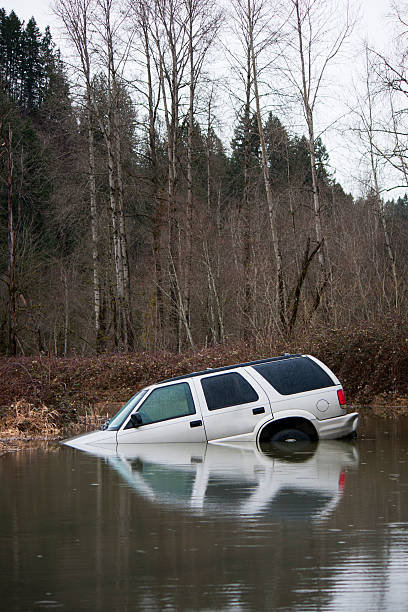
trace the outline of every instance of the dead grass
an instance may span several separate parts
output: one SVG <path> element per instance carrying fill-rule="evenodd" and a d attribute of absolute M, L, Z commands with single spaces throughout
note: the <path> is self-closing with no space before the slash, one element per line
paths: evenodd
<path fill-rule="evenodd" d="M 76 419 L 73 423 L 61 425 L 61 416 L 58 410 L 49 408 L 44 405 L 37 406 L 24 400 L 18 400 L 9 409 L 0 424 L 0 440 L 5 448 L 8 441 L 13 444 L 23 443 L 33 440 L 56 440 L 97 428 L 109 417 L 105 411 L 101 413 L 95 409 L 88 410 L 82 415 Z"/>
<path fill-rule="evenodd" d="M 5 417 L 2 421 L 1 433 L 2 437 L 13 438 L 23 437 L 26 435 L 40 435 L 44 437 L 58 437 L 61 433 L 61 429 L 57 424 L 59 415 L 57 411 L 49 408 L 44 405 L 36 406 L 29 402 L 22 399 L 17 401 L 11 405 Z"/>

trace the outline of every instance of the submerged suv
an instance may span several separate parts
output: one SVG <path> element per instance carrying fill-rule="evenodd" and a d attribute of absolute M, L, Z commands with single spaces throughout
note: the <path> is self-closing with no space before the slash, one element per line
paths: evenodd
<path fill-rule="evenodd" d="M 213 442 L 226 441 L 285 442 L 343 438 L 355 434 L 358 422 L 358 413 L 347 414 L 345 406 L 345 394 L 339 381 L 329 368 L 317 359 L 309 355 L 287 355 L 196 372 L 183 376 L 166 380 L 143 389 L 130 399 L 118 413 L 104 425 L 102 430 L 81 436 L 81 445 L 96 445 L 110 443 Z"/>

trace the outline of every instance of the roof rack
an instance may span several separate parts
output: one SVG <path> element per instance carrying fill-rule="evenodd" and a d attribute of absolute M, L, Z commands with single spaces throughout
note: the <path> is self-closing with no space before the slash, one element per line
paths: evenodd
<path fill-rule="evenodd" d="M 271 358 L 264 359 L 247 362 L 240 363 L 222 367 L 214 368 L 208 368 L 204 370 L 191 373 L 163 380 L 158 382 L 157 384 L 161 384 L 198 376 L 211 373 L 216 373 L 233 369 L 240 367 L 249 366 L 267 363 L 277 361 L 293 358 L 301 357 L 303 355 L 299 353 L 295 354 L 290 354 L 286 353 L 283 355 Z"/>

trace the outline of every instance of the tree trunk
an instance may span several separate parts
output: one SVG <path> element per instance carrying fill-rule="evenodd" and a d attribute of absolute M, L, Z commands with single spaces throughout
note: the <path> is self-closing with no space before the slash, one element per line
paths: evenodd
<path fill-rule="evenodd" d="M 162 229 L 164 210 L 164 198 L 160 188 L 159 167 L 157 155 L 156 136 L 156 125 L 157 105 L 154 101 L 151 61 L 151 52 L 148 31 L 149 33 L 148 16 L 143 6 L 140 18 L 140 22 L 143 35 L 143 42 L 146 61 L 147 89 L 149 125 L 148 130 L 151 171 L 152 196 L 154 203 L 153 226 L 153 252 L 155 272 L 154 324 L 156 332 L 155 348 L 157 348 L 157 337 L 161 340 L 164 322 L 164 311 L 162 285 L 163 281 L 162 276 L 162 258 L 161 253 Z M 158 100 L 160 99 L 160 85 L 159 87 Z"/>
<path fill-rule="evenodd" d="M 114 100 L 113 121 L 117 186 L 117 204 L 119 239 L 120 250 L 123 281 L 123 304 L 124 334 L 126 350 L 132 350 L 134 346 L 134 341 L 132 320 L 130 304 L 131 304 L 130 295 L 130 281 L 126 231 L 125 225 L 124 204 L 124 192 L 122 174 L 122 158 L 120 132 L 118 101 L 118 93 L 116 84 L 113 89 Z"/>
<path fill-rule="evenodd" d="M 244 116 L 244 128 L 245 132 L 244 151 L 244 182 L 243 205 L 243 213 L 242 217 L 243 223 L 243 240 L 244 292 L 244 303 L 243 307 L 245 327 L 243 331 L 244 338 L 248 339 L 250 335 L 249 322 L 253 321 L 253 302 L 252 281 L 251 277 L 252 271 L 252 263 L 251 216 L 250 193 L 251 182 L 250 171 L 251 146 L 250 119 L 251 78 L 251 48 L 247 48 L 246 94 Z"/>
<path fill-rule="evenodd" d="M 164 113 L 167 132 L 168 173 L 167 184 L 167 204 L 168 238 L 169 269 L 170 285 L 170 323 L 175 342 L 176 351 L 181 351 L 181 338 L 180 333 L 182 322 L 181 305 L 180 300 L 178 235 L 178 223 L 176 217 L 175 196 L 177 172 L 176 160 L 178 125 L 178 69 L 176 53 L 174 48 L 170 47 L 171 57 L 171 71 L 166 70 L 165 61 L 160 44 L 159 35 L 156 40 L 159 56 L 159 77 L 163 99 Z M 165 73 L 170 92 L 170 109 L 166 93 Z M 170 19 L 169 28 L 174 26 Z"/>
<path fill-rule="evenodd" d="M 193 40 L 193 24 L 192 1 L 188 0 L 187 4 L 189 13 L 188 17 L 189 55 L 190 78 L 189 89 L 188 125 L 187 146 L 187 195 L 186 218 L 186 261 L 184 279 L 184 299 L 187 319 L 190 320 L 191 281 L 192 257 L 192 228 L 193 206 L 193 138 L 194 116 L 195 75 Z"/>
<path fill-rule="evenodd" d="M 312 182 L 314 217 L 314 221 L 316 240 L 317 245 L 322 244 L 322 235 L 321 212 L 319 193 L 318 181 L 316 169 L 315 148 L 315 143 L 313 113 L 309 100 L 310 90 L 310 85 L 307 80 L 302 33 L 302 22 L 300 12 L 299 1 L 297 0 L 295 4 L 297 24 L 297 30 L 299 45 L 300 63 L 301 61 L 302 94 L 304 110 L 308 129 L 308 143 Z M 324 249 L 320 248 L 318 254 L 319 262 L 324 275 L 325 272 L 325 264 Z"/>
<path fill-rule="evenodd" d="M 283 273 L 282 258 L 279 245 L 278 234 L 275 221 L 276 217 L 276 212 L 270 185 L 266 148 L 260 105 L 260 100 L 258 88 L 258 79 L 254 47 L 253 26 L 251 12 L 250 0 L 248 0 L 248 27 L 252 75 L 255 97 L 257 122 L 261 148 L 263 177 L 267 203 L 271 236 L 275 256 L 276 272 L 276 289 L 279 318 L 282 327 L 286 332 L 287 326 L 286 303 L 285 288 Z"/>
<path fill-rule="evenodd" d="M 380 189 L 378 179 L 377 167 L 375 159 L 375 152 L 373 126 L 373 103 L 369 77 L 368 57 L 366 49 L 366 81 L 368 112 L 368 118 L 364 122 L 369 144 L 370 162 L 374 187 L 375 203 L 376 213 L 380 222 L 384 236 L 387 255 L 390 263 L 394 288 L 394 306 L 398 310 L 399 300 L 399 288 L 395 256 L 391 244 L 391 240 L 386 219 L 383 208 Z"/>
<path fill-rule="evenodd" d="M 17 354 L 17 327 L 16 304 L 15 270 L 16 266 L 16 239 L 19 217 L 16 223 L 14 219 L 13 200 L 13 174 L 14 170 L 13 157 L 13 132 L 9 126 L 8 134 L 4 136 L 3 140 L 7 153 L 7 183 L 8 205 L 8 294 L 9 300 L 8 309 L 9 345 L 9 352 L 12 356 Z"/>
<path fill-rule="evenodd" d="M 129 350 L 132 338 L 130 320 L 129 272 L 127 256 L 125 225 L 123 206 L 123 195 L 122 168 L 118 112 L 119 106 L 119 92 L 114 55 L 114 43 L 110 20 L 111 3 L 107 2 L 103 9 L 104 27 L 107 49 L 108 123 L 107 128 L 104 128 L 102 119 L 98 118 L 103 132 L 107 149 L 108 163 L 110 207 L 115 265 L 117 300 L 121 342 L 124 349 Z M 98 113 L 97 105 L 94 101 L 95 108 Z"/>
<path fill-rule="evenodd" d="M 87 110 L 88 148 L 89 188 L 91 227 L 92 252 L 93 272 L 93 286 L 94 308 L 94 317 L 96 340 L 96 349 L 97 353 L 101 352 L 101 332 L 100 328 L 101 304 L 101 289 L 99 265 L 98 240 L 98 221 L 97 216 L 96 193 L 95 164 L 94 136 L 92 122 L 92 110 L 91 95 L 89 89 L 89 85 L 87 85 L 87 96 L 86 95 Z"/>

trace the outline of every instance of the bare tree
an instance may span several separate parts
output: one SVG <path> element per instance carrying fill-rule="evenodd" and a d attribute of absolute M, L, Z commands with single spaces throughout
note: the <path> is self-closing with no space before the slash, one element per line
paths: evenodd
<path fill-rule="evenodd" d="M 248 165 L 249 133 L 251 89 L 253 88 L 253 95 L 255 102 L 256 115 L 261 151 L 262 172 L 268 212 L 269 228 L 275 260 L 276 272 L 276 298 L 278 306 L 278 317 L 283 328 L 286 329 L 286 301 L 282 257 L 276 220 L 276 205 L 270 185 L 268 163 L 262 117 L 261 98 L 259 86 L 259 81 L 261 70 L 259 64 L 260 54 L 268 48 L 269 54 L 273 56 L 272 46 L 276 37 L 276 33 L 273 29 L 275 15 L 269 4 L 259 0 L 235 0 L 233 5 L 235 19 L 240 30 L 240 40 L 245 56 L 245 93 L 244 116 L 246 135 L 244 172 L 245 176 L 244 199 L 245 209 L 249 209 L 248 197 L 249 179 Z M 247 272 L 250 268 L 249 245 L 247 243 L 245 256 Z M 248 217 L 246 221 L 247 242 L 249 235 Z M 247 310 L 249 307 L 249 295 L 247 301 Z"/>
<path fill-rule="evenodd" d="M 192 241 L 192 222 L 194 209 L 193 204 L 194 189 L 193 178 L 193 151 L 194 145 L 193 140 L 194 122 L 197 121 L 196 114 L 197 103 L 196 98 L 196 93 L 206 57 L 221 24 L 221 13 L 217 10 L 214 0 L 184 0 L 186 16 L 186 26 L 188 42 L 188 59 L 189 81 L 188 106 L 187 165 L 186 237 L 187 247 L 187 263 L 185 271 L 185 298 L 187 314 L 190 310 L 191 290 Z"/>
<path fill-rule="evenodd" d="M 92 249 L 93 273 L 93 297 L 94 319 L 96 338 L 96 348 L 97 352 L 102 349 L 104 331 L 101 327 L 101 287 L 100 272 L 98 224 L 95 170 L 95 153 L 93 119 L 91 58 L 90 46 L 92 42 L 90 25 L 92 21 L 95 8 L 94 0 L 57 0 L 54 9 L 57 15 L 64 24 L 66 33 L 77 53 L 80 63 L 85 89 L 85 107 L 87 127 L 88 147 L 88 178 Z"/>
<path fill-rule="evenodd" d="M 251 189 L 252 185 L 251 166 L 251 105 L 253 101 L 252 82 L 251 46 L 249 38 L 245 13 L 245 5 L 241 3 L 233 4 L 235 21 L 234 33 L 240 42 L 242 58 L 230 50 L 228 52 L 233 62 L 233 68 L 243 86 L 244 92 L 243 99 L 238 100 L 239 106 L 243 113 L 244 144 L 243 153 L 243 187 L 242 200 L 239 204 L 239 211 L 243 226 L 243 252 L 244 286 L 243 312 L 245 321 L 244 336 L 249 336 L 250 330 L 248 323 L 253 320 L 253 313 L 254 303 L 253 299 L 252 258 L 252 235 L 251 228 L 252 222 Z"/>
<path fill-rule="evenodd" d="M 213 81 L 208 97 L 207 115 L 206 152 L 207 182 L 207 213 L 209 221 L 215 218 L 215 224 L 208 224 L 212 230 L 215 225 L 215 238 L 212 234 L 212 240 L 209 239 L 208 232 L 203 232 L 202 244 L 203 262 L 207 275 L 208 297 L 208 311 L 212 341 L 213 343 L 224 342 L 225 338 L 225 328 L 222 301 L 218 285 L 220 270 L 221 234 L 220 209 L 220 184 L 218 187 L 214 203 L 213 188 L 213 183 L 214 179 L 212 165 L 212 156 L 216 143 L 216 139 L 213 126 L 214 120 L 214 108 L 215 85 Z M 214 264 L 210 255 L 210 241 L 215 248 L 216 253 L 214 259 Z M 202 223 L 202 228 L 206 227 L 206 224 Z"/>
<path fill-rule="evenodd" d="M 408 70 L 406 48 L 408 36 L 408 3 L 394 5 L 394 21 L 397 27 L 396 43 L 394 53 L 389 56 L 379 52 L 366 43 L 365 47 L 366 63 L 369 68 L 371 82 L 375 84 L 376 92 L 386 93 L 388 97 L 384 97 L 382 111 L 376 118 L 375 130 L 377 135 L 381 134 L 381 138 L 376 138 L 373 144 L 376 154 L 388 162 L 396 183 L 388 188 L 408 187 L 408 143 L 407 139 L 408 127 L 407 123 L 408 117 L 406 106 L 408 95 Z"/>
<path fill-rule="evenodd" d="M 172 320 L 177 349 L 181 351 L 182 339 L 181 335 L 183 328 L 191 346 L 193 346 L 192 336 L 189 324 L 189 319 L 184 298 L 182 279 L 181 229 L 178 215 L 177 196 L 177 187 L 179 180 L 179 172 L 178 161 L 180 157 L 182 100 L 184 87 L 187 81 L 186 75 L 189 59 L 188 32 L 186 26 L 186 17 L 181 0 L 154 0 L 151 27 L 151 34 L 155 47 L 155 62 L 161 88 L 163 108 L 167 137 L 167 160 L 168 164 L 167 197 L 168 243 L 168 255 L 169 275 L 171 283 L 170 291 L 172 310 Z"/>
<path fill-rule="evenodd" d="M 279 316 L 282 326 L 286 329 L 286 305 L 282 258 L 276 223 L 276 207 L 272 193 L 269 178 L 269 173 L 265 139 L 263 127 L 258 82 L 257 57 L 260 49 L 256 50 L 255 43 L 256 28 L 262 9 L 262 5 L 255 0 L 247 0 L 247 21 L 250 57 L 256 109 L 257 122 L 261 148 L 262 160 L 262 169 L 268 209 L 271 235 L 276 260 L 277 278 L 277 295 L 279 306 Z M 270 38 L 267 44 L 271 44 L 272 40 Z M 276 36 L 273 32 L 272 37 Z M 265 45 L 264 41 L 261 46 Z"/>
<path fill-rule="evenodd" d="M 155 77 L 154 41 L 151 35 L 151 23 L 154 13 L 153 1 L 145 0 L 130 3 L 132 18 L 136 24 L 139 36 L 135 41 L 133 52 L 135 60 L 142 65 L 142 71 L 141 84 L 135 79 L 132 84 L 139 95 L 140 102 L 146 110 L 147 116 L 147 136 L 150 171 L 151 195 L 153 203 L 152 235 L 153 239 L 153 254 L 155 274 L 154 280 L 152 305 L 156 342 L 161 342 L 164 323 L 164 294 L 162 290 L 163 284 L 162 241 L 166 199 L 165 191 L 163 184 L 162 170 L 158 150 L 159 143 L 158 126 L 159 105 L 161 100 L 161 84 L 157 74 Z"/>
<path fill-rule="evenodd" d="M 107 149 L 111 220 L 116 278 L 116 286 L 119 308 L 121 339 L 126 350 L 132 348 L 134 343 L 130 304 L 130 281 L 124 209 L 124 193 L 122 173 L 122 159 L 120 125 L 120 99 L 123 86 L 123 77 L 135 31 L 131 28 L 123 29 L 129 16 L 129 10 L 123 10 L 116 0 L 96 0 L 98 9 L 95 21 L 102 44 L 98 49 L 99 60 L 107 78 L 107 88 L 108 116 L 106 124 L 102 118 L 94 99 L 94 106 Z M 126 31 L 126 37 L 123 41 L 123 31 Z"/>
<path fill-rule="evenodd" d="M 11 355 L 17 355 L 17 324 L 16 301 L 16 281 L 15 277 L 16 265 L 16 259 L 17 233 L 21 217 L 21 204 L 18 195 L 17 218 L 15 218 L 14 203 L 14 162 L 13 139 L 13 131 L 10 125 L 4 125 L 2 120 L 0 120 L 0 140 L 3 151 L 0 156 L 6 155 L 7 165 L 7 208 L 8 230 L 8 272 L 7 276 L 8 298 L 8 339 L 9 351 Z"/>
<path fill-rule="evenodd" d="M 338 55 L 344 43 L 351 33 L 353 25 L 347 0 L 339 6 L 338 2 L 315 0 L 290 0 L 290 11 L 285 28 L 290 35 L 284 41 L 285 48 L 282 49 L 282 70 L 301 103 L 308 133 L 308 142 L 312 183 L 315 236 L 316 244 L 321 244 L 324 237 L 322 221 L 322 204 L 319 192 L 315 150 L 316 138 L 315 122 L 316 108 L 319 101 L 328 67 Z M 328 263 L 326 262 L 325 249 L 320 248 L 318 255 L 323 276 L 328 277 Z"/>
<path fill-rule="evenodd" d="M 193 208 L 193 132 L 195 117 L 195 103 L 196 91 L 206 55 L 215 35 L 218 19 L 214 12 L 214 4 L 198 0 L 155 0 L 151 2 L 140 2 L 139 9 L 141 13 L 149 16 L 148 27 L 144 31 L 144 45 L 148 80 L 150 129 L 153 134 L 153 93 L 151 87 L 151 60 L 153 59 L 158 77 L 160 96 L 167 135 L 167 159 L 168 163 L 167 182 L 167 201 L 169 270 L 171 282 L 170 299 L 173 310 L 173 322 L 177 347 L 181 348 L 183 329 L 190 346 L 193 342 L 190 325 L 191 232 Z M 184 227 L 180 223 L 180 200 L 177 195 L 177 191 L 184 175 L 187 181 L 185 204 L 183 209 Z M 182 138 L 183 127 L 187 125 L 187 161 L 185 167 L 180 167 Z M 154 154 L 154 144 L 150 136 L 150 152 Z M 156 231 L 156 246 L 161 231 Z M 156 211 L 162 210 L 161 205 L 157 205 Z M 158 221 L 162 220 L 159 214 Z"/>
<path fill-rule="evenodd" d="M 384 151 L 384 140 L 380 120 L 381 113 L 384 107 L 384 97 L 381 90 L 373 91 L 377 75 L 370 60 L 370 52 L 366 44 L 365 51 L 365 87 L 364 98 L 359 97 L 358 108 L 355 112 L 359 120 L 359 124 L 355 130 L 363 144 L 364 151 L 368 159 L 370 174 L 369 195 L 373 201 L 375 217 L 382 230 L 393 281 L 394 303 L 395 309 L 399 308 L 399 283 L 396 262 L 396 257 L 391 244 L 391 238 L 383 203 L 379 167 L 391 161 Z M 395 116 L 393 121 L 395 143 L 399 143 L 399 136 L 395 129 Z M 402 155 L 400 150 L 393 160 L 398 160 Z M 404 174 L 404 165 L 403 160 L 399 170 Z M 391 104 L 391 118 L 395 115 Z"/>
<path fill-rule="evenodd" d="M 88 129 L 91 222 L 93 246 L 94 276 L 94 302 L 97 337 L 99 337 L 101 314 L 100 272 L 98 268 L 98 228 L 97 223 L 93 131 L 93 117 L 97 121 L 106 145 L 109 186 L 109 208 L 110 212 L 115 273 L 116 297 L 113 306 L 117 309 L 118 317 L 112 317 L 120 324 L 115 326 L 115 344 L 121 343 L 126 350 L 133 346 L 133 330 L 130 307 L 130 280 L 126 236 L 123 194 L 120 123 L 120 103 L 122 79 L 129 53 L 130 45 L 133 38 L 133 31 L 126 30 L 127 38 L 122 40 L 123 27 L 129 13 L 122 12 L 117 2 L 113 0 L 57 0 L 56 11 L 64 23 L 67 34 L 73 44 L 79 58 L 85 87 Z M 106 77 L 107 95 L 107 119 L 103 114 L 96 99 L 93 84 L 93 78 L 96 70 L 101 70 Z"/>

